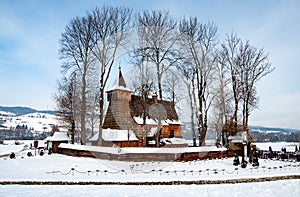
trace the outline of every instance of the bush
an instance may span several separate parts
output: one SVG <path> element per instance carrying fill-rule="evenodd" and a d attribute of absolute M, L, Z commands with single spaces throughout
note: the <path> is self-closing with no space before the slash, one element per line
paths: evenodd
<path fill-rule="evenodd" d="M 14 152 L 13 151 L 10 155 L 10 159 L 15 159 L 16 157 Z"/>

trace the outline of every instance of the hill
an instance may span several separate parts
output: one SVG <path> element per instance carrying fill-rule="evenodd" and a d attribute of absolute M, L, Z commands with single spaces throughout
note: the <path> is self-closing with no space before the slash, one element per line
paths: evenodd
<path fill-rule="evenodd" d="M 23 107 L 19 106 L 13 107 L 8 107 L 0 106 L 0 114 L 5 115 L 3 114 L 11 113 L 15 115 L 15 116 L 19 116 L 24 115 L 31 113 L 44 113 L 54 115 L 55 113 L 54 111 L 48 110 L 36 110 L 32 108 L 28 107 Z"/>
<path fill-rule="evenodd" d="M 300 130 L 296 129 L 286 128 L 270 127 L 256 126 L 250 126 L 250 132 L 251 134 L 257 142 L 276 142 L 280 141 L 295 142 L 300 141 Z"/>
<path fill-rule="evenodd" d="M 258 126 L 249 126 L 250 130 L 253 130 L 265 132 L 274 132 L 272 133 L 280 132 L 284 132 L 286 133 L 291 132 L 296 133 L 300 133 L 300 130 L 296 129 L 288 128 L 270 127 Z"/>
<path fill-rule="evenodd" d="M 300 141 L 300 130 L 296 129 L 286 128 L 274 127 L 254 126 L 249 126 L 250 132 L 251 136 L 252 135 L 256 142 L 276 142 L 283 141 L 292 142 L 296 142 Z M 191 140 L 192 138 L 191 127 L 189 122 L 187 122 L 182 124 L 182 133 L 184 138 Z M 215 140 L 216 138 L 216 132 L 212 130 L 208 130 L 206 137 L 206 140 Z M 196 132 L 196 139 L 198 139 L 199 135 L 197 131 Z"/>

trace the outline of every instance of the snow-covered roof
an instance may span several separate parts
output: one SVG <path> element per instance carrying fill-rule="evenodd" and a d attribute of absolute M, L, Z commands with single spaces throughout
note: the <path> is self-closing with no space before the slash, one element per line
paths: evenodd
<path fill-rule="evenodd" d="M 132 130 L 126 130 L 108 129 L 103 129 L 102 132 L 102 139 L 106 141 L 128 141 L 128 133 L 129 135 L 129 141 L 137 141 L 138 139 Z M 89 140 L 92 141 L 96 141 L 98 138 L 98 133 L 97 133 Z"/>
<path fill-rule="evenodd" d="M 174 124 L 179 125 L 181 125 L 182 124 L 180 120 L 174 120 L 166 119 L 165 122 L 170 125 Z"/>
<path fill-rule="evenodd" d="M 146 118 L 146 125 L 156 125 L 158 124 L 158 120 L 147 117 Z M 141 117 L 133 117 L 133 118 L 137 124 L 142 125 L 143 123 L 143 118 Z M 161 126 L 166 126 L 170 124 L 165 120 L 161 120 Z"/>
<path fill-rule="evenodd" d="M 189 141 L 183 138 L 173 137 L 175 138 L 164 138 L 160 140 L 164 142 L 167 144 L 189 144 Z"/>
<path fill-rule="evenodd" d="M 245 131 L 241 132 L 239 132 L 234 136 L 230 136 L 229 139 L 230 139 L 232 143 L 240 143 L 249 141 L 247 137 L 247 132 Z"/>
<path fill-rule="evenodd" d="M 52 136 L 49 136 L 45 138 L 44 141 L 48 142 L 46 141 L 52 141 Z"/>
<path fill-rule="evenodd" d="M 149 125 L 157 125 L 156 121 L 153 119 L 149 119 L 147 116 L 146 118 L 146 124 Z M 141 117 L 133 117 L 133 118 L 137 124 L 143 124 L 143 118 Z"/>
<path fill-rule="evenodd" d="M 55 132 L 50 140 L 51 141 L 69 141 L 70 139 L 67 133 L 66 132 L 62 132 L 56 131 L 58 132 Z"/>
<path fill-rule="evenodd" d="M 147 134 L 148 137 L 152 137 L 156 134 L 157 130 L 157 127 L 154 127 L 150 129 Z"/>

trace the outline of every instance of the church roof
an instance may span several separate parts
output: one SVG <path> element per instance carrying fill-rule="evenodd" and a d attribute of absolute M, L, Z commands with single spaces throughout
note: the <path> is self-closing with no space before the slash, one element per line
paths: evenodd
<path fill-rule="evenodd" d="M 131 99 L 130 106 L 131 112 L 133 117 L 142 117 L 143 113 L 143 101 L 141 97 L 142 96 L 132 95 L 131 94 Z M 158 100 L 158 103 L 162 104 L 162 105 L 166 111 L 167 115 L 166 120 L 178 120 L 178 116 L 174 107 L 173 102 L 169 101 L 162 100 Z M 147 98 L 146 105 L 146 116 L 152 118 L 150 114 L 149 113 L 149 107 L 155 103 L 153 99 L 151 98 Z"/>

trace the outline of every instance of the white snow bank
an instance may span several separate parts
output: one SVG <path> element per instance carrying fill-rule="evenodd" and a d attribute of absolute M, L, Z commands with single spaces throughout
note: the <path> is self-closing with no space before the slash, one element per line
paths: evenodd
<path fill-rule="evenodd" d="M 295 146 L 297 146 L 299 151 L 299 149 L 300 143 L 296 142 L 271 142 L 267 143 L 252 143 L 254 144 L 261 150 L 262 150 L 268 151 L 270 146 L 271 147 L 273 151 L 281 151 L 282 148 L 286 148 L 286 151 L 289 152 L 295 152 Z"/>
<path fill-rule="evenodd" d="M 135 153 L 174 153 L 172 154 L 187 152 L 201 152 L 220 151 L 224 151 L 227 149 L 225 148 L 218 148 L 215 146 L 192 147 L 176 148 L 141 148 L 143 147 L 137 148 L 123 148 L 107 147 L 93 146 L 83 145 L 65 144 L 63 143 L 59 145 L 59 148 L 64 148 L 68 149 L 81 150 L 91 151 L 100 152 L 105 152 L 113 154 Z"/>
<path fill-rule="evenodd" d="M 280 196 L 295 197 L 299 195 L 300 191 L 300 180 L 289 180 L 285 181 L 266 182 L 258 183 L 229 184 L 213 185 L 155 185 L 147 186 L 141 185 L 137 186 L 131 185 L 86 185 L 82 186 L 76 185 L 57 185 L 53 186 L 47 185 L 42 186 L 18 185 L 0 185 L 0 196 L 26 196 L 45 196 L 86 196 L 88 193 L 88 196 L 127 196 L 162 197 L 185 196 L 194 197 L 192 196 L 229 197 L 237 197 L 244 196 L 242 197 L 263 196 Z"/>

